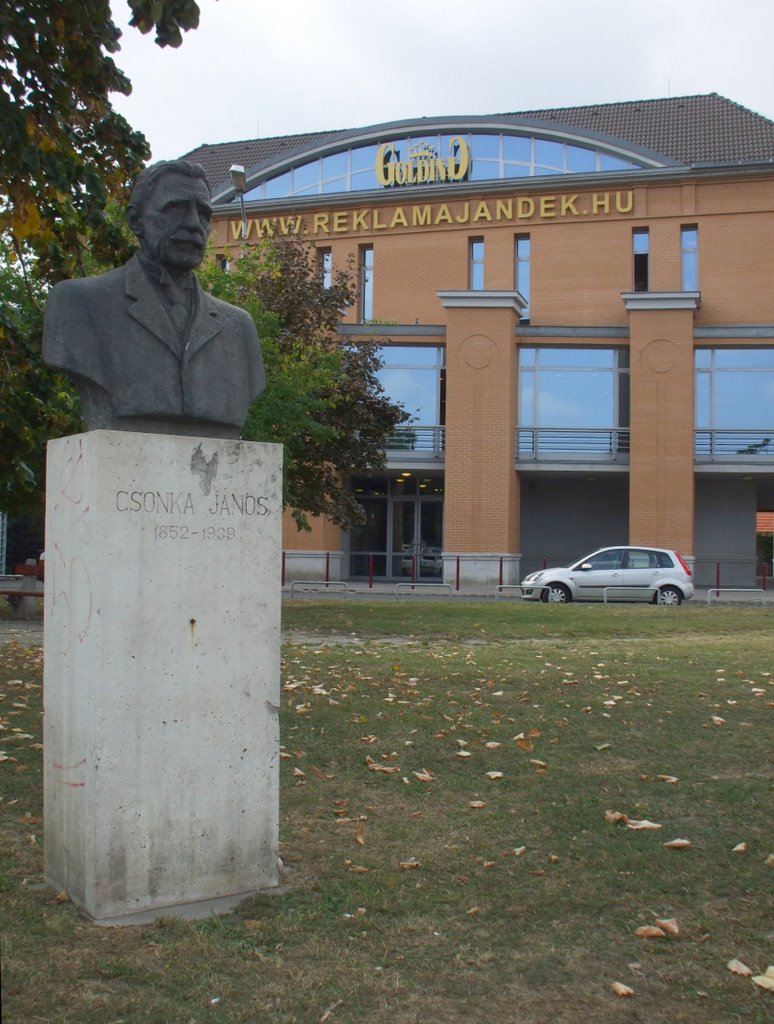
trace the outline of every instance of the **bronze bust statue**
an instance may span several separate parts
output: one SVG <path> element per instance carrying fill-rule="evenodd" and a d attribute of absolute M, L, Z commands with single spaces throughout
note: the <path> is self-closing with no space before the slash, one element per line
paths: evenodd
<path fill-rule="evenodd" d="M 203 259 L 211 223 L 210 191 L 202 167 L 181 160 L 160 162 L 144 169 L 135 181 L 126 218 L 141 248 L 124 266 L 99 276 L 65 281 L 54 287 L 47 301 L 43 345 L 45 363 L 71 377 L 80 393 L 86 429 L 111 429 L 170 434 L 238 438 L 250 403 L 263 391 L 265 382 L 260 344 L 252 318 L 243 310 L 210 296 L 201 289 L 193 272 Z"/>

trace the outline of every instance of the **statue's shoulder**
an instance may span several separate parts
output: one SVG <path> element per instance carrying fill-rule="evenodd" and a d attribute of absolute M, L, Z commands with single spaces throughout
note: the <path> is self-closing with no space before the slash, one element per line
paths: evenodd
<path fill-rule="evenodd" d="M 254 325 L 252 318 L 248 312 L 242 308 L 215 297 L 208 292 L 202 290 L 201 294 L 209 312 L 221 319 L 245 325 Z"/>
<path fill-rule="evenodd" d="M 124 286 L 128 264 L 102 274 L 81 278 L 74 278 L 63 281 L 55 285 L 49 294 L 48 305 L 56 305 L 81 304 L 103 294 L 109 293 Z"/>

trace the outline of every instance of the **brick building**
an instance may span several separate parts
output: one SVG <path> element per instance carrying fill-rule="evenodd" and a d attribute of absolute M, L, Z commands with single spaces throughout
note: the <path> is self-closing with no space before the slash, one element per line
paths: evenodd
<path fill-rule="evenodd" d="M 356 129 L 202 146 L 185 157 L 206 167 L 215 202 L 214 242 L 220 253 L 238 250 L 243 228 L 240 198 L 228 175 L 232 164 L 244 165 L 247 242 L 255 241 L 273 223 L 280 232 L 300 231 L 317 247 L 322 275 L 356 258 L 360 298 L 339 327 L 343 335 L 377 334 L 384 346 L 383 386 L 412 413 L 390 442 L 387 473 L 348 480 L 367 513 L 366 525 L 348 532 L 317 521 L 311 534 L 299 533 L 288 517 L 284 542 L 289 578 L 321 576 L 327 563 L 332 578 L 407 578 L 471 582 L 514 582 L 546 560 L 560 564 L 597 546 L 628 543 L 674 547 L 695 564 L 697 582 L 711 583 L 719 560 L 727 584 L 747 585 L 756 574 L 756 515 L 774 507 L 774 123 L 716 94 L 487 116 L 422 118 Z"/>

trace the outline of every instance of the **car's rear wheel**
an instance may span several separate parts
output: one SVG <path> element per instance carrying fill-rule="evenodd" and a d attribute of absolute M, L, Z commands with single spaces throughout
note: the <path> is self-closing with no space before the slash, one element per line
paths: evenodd
<path fill-rule="evenodd" d="M 556 582 L 546 585 L 541 592 L 541 600 L 545 603 L 569 603 L 571 600 L 571 594 L 568 588 L 564 584 Z"/>
<path fill-rule="evenodd" d="M 669 606 L 680 605 L 683 600 L 683 594 L 678 588 L 671 586 L 665 586 L 658 590 L 655 601 L 658 605 Z"/>

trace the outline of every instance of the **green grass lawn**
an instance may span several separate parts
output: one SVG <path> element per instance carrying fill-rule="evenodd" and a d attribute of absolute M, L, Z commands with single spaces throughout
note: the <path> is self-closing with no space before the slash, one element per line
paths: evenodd
<path fill-rule="evenodd" d="M 751 608 L 550 607 L 512 603 L 302 601 L 286 602 L 284 613 L 281 814 L 284 895 L 255 897 L 229 915 L 193 924 L 168 920 L 122 929 L 97 928 L 42 882 L 41 737 L 41 654 L 10 643 L 0 650 L 2 877 L 3 1021 L 26 1022 L 255 1022 L 321 1024 L 472 1022 L 758 1024 L 772 1019 L 774 996 L 725 966 L 735 957 L 760 976 L 772 962 L 771 718 L 774 674 L 770 611 Z M 634 930 L 663 919 L 677 921 L 678 935 L 641 939 Z M 652 822 L 661 828 L 632 829 L 606 812 Z M 627 999 L 611 992 L 615 981 L 634 989 Z M 691 842 L 684 850 L 663 846 L 677 838 Z"/>

